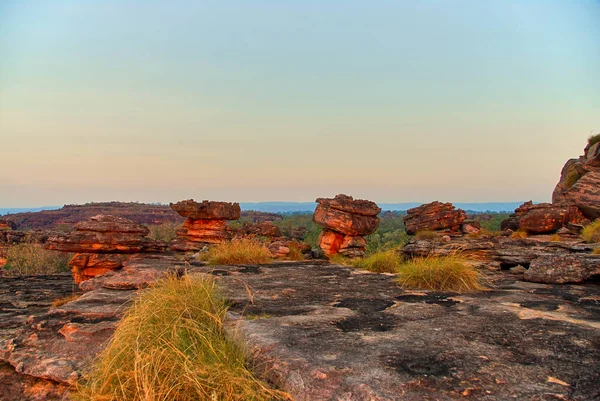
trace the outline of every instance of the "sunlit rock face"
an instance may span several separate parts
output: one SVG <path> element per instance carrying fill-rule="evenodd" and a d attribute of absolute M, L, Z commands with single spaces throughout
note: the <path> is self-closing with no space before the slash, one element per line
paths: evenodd
<path fill-rule="evenodd" d="M 380 221 L 377 215 L 382 211 L 375 203 L 367 200 L 355 200 L 350 196 L 341 194 L 332 199 L 319 197 L 316 201 L 318 204 L 313 216 L 313 221 L 324 228 L 319 239 L 319 245 L 328 257 L 339 253 L 348 257 L 359 257 L 364 255 L 366 244 L 364 236 L 374 233 L 379 226 Z"/>
<path fill-rule="evenodd" d="M 590 146 L 589 144 L 584 150 L 584 154 L 577 159 L 571 159 L 567 161 L 561 172 L 561 177 L 553 193 L 553 203 L 558 204 L 576 205 L 588 219 L 592 220 L 600 218 L 600 142 Z"/>
<path fill-rule="evenodd" d="M 458 233 L 461 231 L 461 227 L 466 218 L 466 214 L 464 210 L 455 208 L 451 203 L 444 203 L 436 201 L 408 210 L 404 218 L 405 228 L 408 235 L 413 235 L 420 231 L 440 231 L 445 230 Z"/>
<path fill-rule="evenodd" d="M 149 232 L 148 228 L 125 218 L 107 215 L 97 215 L 85 221 L 75 224 L 74 231 L 68 234 L 50 237 L 44 246 L 46 249 L 67 252 L 76 252 L 69 264 L 72 268 L 74 280 L 78 284 L 86 280 L 122 267 L 129 254 L 148 252 L 159 252 L 165 250 L 165 245 L 146 237 Z"/>
<path fill-rule="evenodd" d="M 196 202 L 192 199 L 170 204 L 170 207 L 180 215 L 187 218 L 182 227 L 177 233 L 178 238 L 172 242 L 171 248 L 180 251 L 196 251 L 202 248 L 204 245 L 220 243 L 230 238 L 231 236 L 227 229 L 226 220 L 238 220 L 241 214 L 241 210 L 238 203 L 221 202 L 205 200 L 201 202 Z"/>

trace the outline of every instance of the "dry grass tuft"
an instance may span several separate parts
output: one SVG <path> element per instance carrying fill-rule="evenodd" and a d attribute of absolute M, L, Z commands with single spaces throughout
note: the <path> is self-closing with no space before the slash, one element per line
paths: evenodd
<path fill-rule="evenodd" d="M 564 184 L 567 189 L 569 189 L 574 185 L 577 183 L 577 182 L 581 177 L 577 170 L 573 167 L 571 170 L 567 172 L 565 179 L 565 184 Z"/>
<path fill-rule="evenodd" d="M 292 246 L 289 247 L 290 251 L 286 256 L 287 261 L 288 260 L 299 261 L 306 259 L 305 258 L 304 254 L 296 247 Z"/>
<path fill-rule="evenodd" d="M 600 255 L 600 248 L 597 248 L 592 251 L 592 255 Z"/>
<path fill-rule="evenodd" d="M 434 231 L 424 230 L 425 231 L 420 231 L 416 233 L 415 238 L 421 240 L 432 240 L 438 238 L 438 236 Z"/>
<path fill-rule="evenodd" d="M 459 255 L 450 255 L 452 256 L 415 258 L 407 261 L 400 266 L 398 272 L 399 274 L 398 281 L 401 286 L 407 288 L 432 290 L 436 291 L 465 292 L 470 292 L 483 290 L 481 275 L 476 269 L 466 263 L 466 261 Z"/>
<path fill-rule="evenodd" d="M 595 243 L 600 243 L 600 218 L 590 224 L 584 227 L 581 233 L 582 236 L 585 241 Z"/>
<path fill-rule="evenodd" d="M 561 236 L 560 238 L 559 234 L 554 234 L 550 237 L 550 241 L 553 242 L 560 242 L 561 240 Z"/>
<path fill-rule="evenodd" d="M 402 259 L 395 250 L 390 250 L 386 251 L 381 251 L 361 259 L 355 260 L 352 265 L 357 268 L 363 269 L 379 273 L 397 273 L 402 262 Z"/>
<path fill-rule="evenodd" d="M 58 307 L 63 305 L 69 302 L 73 301 L 77 299 L 82 295 L 80 294 L 71 294 L 57 299 L 52 302 L 52 306 L 54 307 Z"/>
<path fill-rule="evenodd" d="M 210 247 L 206 257 L 208 264 L 213 265 L 257 264 L 267 264 L 272 263 L 273 259 L 271 253 L 263 243 L 256 239 L 246 238 L 242 238 L 219 244 Z"/>
<path fill-rule="evenodd" d="M 99 401 L 156 401 L 227 400 L 236 401 L 253 400 L 260 401 L 290 399 L 287 394 L 271 389 L 267 384 L 255 378 L 249 370 L 243 349 L 224 333 L 223 324 L 227 308 L 213 281 L 209 278 L 195 279 L 186 278 L 180 279 L 173 278 L 160 282 L 153 288 L 142 291 L 119 325 L 109 345 L 103 352 L 84 383 L 79 386 L 78 399 Z"/>
<path fill-rule="evenodd" d="M 522 230 L 517 230 L 519 231 L 516 231 L 511 234 L 511 238 L 516 239 L 521 239 L 529 237 L 527 232 Z"/>
<path fill-rule="evenodd" d="M 588 142 L 589 146 L 592 146 L 597 143 L 600 142 L 600 132 L 599 134 L 593 135 L 588 138 Z"/>

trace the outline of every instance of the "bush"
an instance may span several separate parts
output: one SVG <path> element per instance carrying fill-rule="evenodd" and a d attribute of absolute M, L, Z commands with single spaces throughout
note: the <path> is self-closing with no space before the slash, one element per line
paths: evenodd
<path fill-rule="evenodd" d="M 173 278 L 161 281 L 152 288 L 142 291 L 119 324 L 113 338 L 79 388 L 79 398 L 99 401 L 142 400 L 146 401 L 163 400 L 185 401 L 192 400 L 230 400 L 235 401 L 289 399 L 286 394 L 272 389 L 252 375 L 249 369 L 243 348 L 226 335 L 223 324 L 227 308 L 214 283 L 210 278 L 192 279 L 186 276 L 182 279 Z"/>
<path fill-rule="evenodd" d="M 437 238 L 438 237 L 436 233 L 432 231 L 424 230 L 425 231 L 420 231 L 416 233 L 416 238 L 420 240 L 432 240 Z"/>
<path fill-rule="evenodd" d="M 353 260 L 341 254 L 335 254 L 329 257 L 328 258 L 330 263 L 333 264 L 341 265 L 346 266 L 350 266 L 353 264 Z"/>
<path fill-rule="evenodd" d="M 566 189 L 570 189 L 573 185 L 575 185 L 577 181 L 581 178 L 578 172 L 575 168 L 570 168 L 572 169 L 567 172 L 565 179 L 565 184 Z"/>
<path fill-rule="evenodd" d="M 529 237 L 527 232 L 522 230 L 517 230 L 519 231 L 516 231 L 511 234 L 511 238 L 516 239 L 521 239 Z"/>
<path fill-rule="evenodd" d="M 43 249 L 42 244 L 32 243 L 23 243 L 9 246 L 7 252 L 7 263 L 4 268 L 5 273 L 8 275 L 20 276 L 50 274 L 55 274 L 70 271 L 68 263 L 72 256 L 71 254 Z"/>
<path fill-rule="evenodd" d="M 592 146 L 597 143 L 600 142 L 600 133 L 598 134 L 593 135 L 588 138 L 588 142 L 589 146 Z"/>
<path fill-rule="evenodd" d="M 148 236 L 150 238 L 158 241 L 169 242 L 177 237 L 176 233 L 181 226 L 181 224 L 174 222 L 165 222 L 158 225 L 149 225 L 148 228 L 150 232 Z"/>
<path fill-rule="evenodd" d="M 600 255 L 600 248 L 597 248 L 592 251 L 592 255 Z"/>
<path fill-rule="evenodd" d="M 305 258 L 301 251 L 301 250 L 296 247 L 292 246 L 289 247 L 290 251 L 286 256 L 286 259 L 290 260 L 299 261 L 304 260 Z"/>
<path fill-rule="evenodd" d="M 464 259 L 459 255 L 449 255 L 451 256 L 437 257 L 430 256 L 412 259 L 400 265 L 398 270 L 399 276 L 398 281 L 401 286 L 407 288 L 422 289 L 438 291 L 463 292 L 469 292 L 482 290 L 480 273 L 474 268 L 468 265 Z"/>
<path fill-rule="evenodd" d="M 590 224 L 584 227 L 581 234 L 584 240 L 588 242 L 596 243 L 600 243 L 600 218 Z"/>
<path fill-rule="evenodd" d="M 387 251 L 381 251 L 373 254 L 362 259 L 359 259 L 353 262 L 354 267 L 380 273 L 397 273 L 402 261 L 396 250 L 389 250 Z"/>
<path fill-rule="evenodd" d="M 215 245 L 209 248 L 206 257 L 207 262 L 211 265 L 251 264 L 265 264 L 272 263 L 273 259 L 271 253 L 265 245 L 257 239 L 246 238 L 236 239 L 230 241 Z"/>

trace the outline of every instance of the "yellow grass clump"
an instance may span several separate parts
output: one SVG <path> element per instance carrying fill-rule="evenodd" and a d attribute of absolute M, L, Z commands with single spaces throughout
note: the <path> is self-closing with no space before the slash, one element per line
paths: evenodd
<path fill-rule="evenodd" d="M 600 218 L 590 224 L 584 227 L 581 234 L 584 240 L 588 242 L 596 243 L 600 243 Z"/>
<path fill-rule="evenodd" d="M 600 248 L 597 248 L 592 251 L 592 255 L 600 255 Z"/>
<path fill-rule="evenodd" d="M 300 261 L 305 259 L 305 258 L 301 251 L 297 247 L 291 246 L 289 247 L 290 251 L 286 256 L 286 259 L 296 261 Z"/>
<path fill-rule="evenodd" d="M 26 242 L 24 243 L 9 246 L 7 252 L 7 263 L 3 270 L 6 275 L 19 276 L 53 274 L 65 272 L 69 271 L 68 263 L 72 255 L 66 253 L 44 249 L 41 244 Z"/>
<path fill-rule="evenodd" d="M 528 237 L 528 233 L 526 231 L 522 230 L 517 230 L 519 231 L 516 231 L 511 234 L 511 238 L 516 239 L 521 239 L 526 238 Z"/>
<path fill-rule="evenodd" d="M 78 389 L 77 399 L 100 401 L 160 401 L 223 400 L 236 401 L 255 400 L 260 401 L 290 399 L 287 394 L 273 389 L 255 377 L 248 368 L 248 364 L 243 348 L 225 334 L 223 324 L 227 308 L 214 283 L 210 278 L 192 279 L 187 276 L 181 279 L 171 278 L 160 282 L 152 288 L 142 291 L 119 324 L 111 341 Z"/>
<path fill-rule="evenodd" d="M 383 251 L 377 252 L 371 255 L 353 262 L 354 267 L 380 273 L 397 273 L 402 262 L 402 259 L 395 250 L 389 250 L 387 251 Z"/>
<path fill-rule="evenodd" d="M 333 264 L 347 266 L 351 266 L 353 263 L 352 259 L 349 258 L 341 254 L 337 253 L 328 257 L 330 263 Z"/>
<path fill-rule="evenodd" d="M 75 293 L 57 299 L 52 302 L 52 306 L 54 307 L 58 307 L 63 305 L 69 302 L 73 301 L 77 299 L 82 295 L 80 294 L 75 294 Z"/>
<path fill-rule="evenodd" d="M 480 273 L 466 262 L 459 254 L 440 257 L 431 256 L 411 259 L 401 264 L 398 270 L 399 275 L 398 281 L 401 286 L 407 288 L 456 292 L 460 293 L 478 291 L 483 289 Z"/>
<path fill-rule="evenodd" d="M 207 262 L 211 265 L 224 265 L 247 264 L 267 264 L 272 263 L 273 259 L 271 254 L 267 247 L 257 239 L 249 238 L 236 239 L 212 246 L 209 250 L 206 256 Z"/>

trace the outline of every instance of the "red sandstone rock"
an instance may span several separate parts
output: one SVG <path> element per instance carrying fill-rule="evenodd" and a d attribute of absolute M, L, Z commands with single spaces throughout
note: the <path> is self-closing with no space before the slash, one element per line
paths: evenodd
<path fill-rule="evenodd" d="M 420 231 L 427 231 L 448 230 L 456 232 L 460 232 L 461 225 L 466 220 L 466 213 L 461 209 L 457 209 L 450 203 L 443 203 L 437 201 L 414 208 L 409 209 L 404 219 L 405 227 L 407 234 L 413 235 Z"/>
<path fill-rule="evenodd" d="M 236 220 L 240 218 L 241 210 L 238 203 L 234 203 L 210 201 L 205 200 L 200 203 L 196 202 L 192 199 L 189 200 L 181 201 L 174 204 L 170 204 L 171 209 L 177 212 L 181 216 L 193 219 L 201 219 L 205 220 L 209 219 L 222 220 Z"/>
<path fill-rule="evenodd" d="M 266 222 L 261 222 L 251 223 L 245 222 L 241 228 L 235 231 L 237 235 L 246 236 L 256 236 L 273 238 L 283 236 L 278 226 L 274 225 L 272 222 L 268 221 Z"/>
<path fill-rule="evenodd" d="M 179 237 L 188 241 L 202 243 L 209 243 L 209 244 L 222 242 L 228 238 L 226 230 L 227 226 L 225 220 L 195 219 L 188 218 L 184 223 L 182 228 L 176 233 Z"/>
<path fill-rule="evenodd" d="M 341 194 L 332 199 L 322 198 L 315 200 L 318 204 L 313 215 L 313 221 L 324 228 L 318 241 L 326 256 L 331 256 L 337 253 L 350 257 L 356 257 L 364 255 L 366 241 L 362 236 L 371 234 L 376 231 L 379 226 L 380 221 L 377 216 L 381 210 L 374 202 L 363 200 L 355 200 L 351 197 Z"/>
<path fill-rule="evenodd" d="M 159 252 L 164 250 L 166 246 L 160 242 L 152 240 L 145 236 L 150 232 L 147 228 L 126 219 L 113 216 L 99 215 L 91 218 L 87 221 L 74 224 L 75 231 L 68 234 L 49 238 L 44 247 L 48 249 L 66 252 L 76 252 L 69 264 L 72 268 L 74 280 L 78 285 L 84 281 L 122 267 L 127 257 L 121 254 L 129 254 L 143 252 Z"/>
<path fill-rule="evenodd" d="M 569 206 L 545 203 L 538 204 L 534 204 L 530 201 L 523 204 L 516 209 L 513 218 L 519 229 L 527 232 L 531 234 L 542 234 L 551 233 L 556 231 L 568 224 L 582 225 L 590 223 L 581 212 L 578 207 L 573 205 Z"/>
<path fill-rule="evenodd" d="M 584 154 L 577 159 L 572 159 L 567 162 L 562 170 L 560 179 L 553 193 L 553 203 L 574 205 L 577 206 L 588 219 L 593 220 L 600 217 L 600 142 L 592 146 L 586 146 Z"/>

